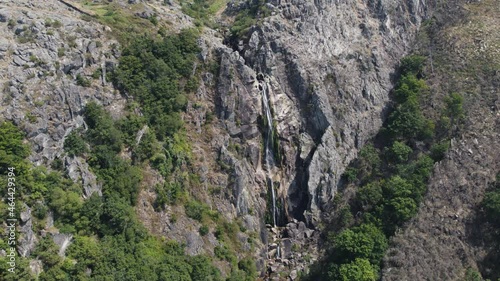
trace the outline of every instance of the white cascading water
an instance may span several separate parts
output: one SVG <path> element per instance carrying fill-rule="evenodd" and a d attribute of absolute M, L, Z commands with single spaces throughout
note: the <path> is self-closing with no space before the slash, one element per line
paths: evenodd
<path fill-rule="evenodd" d="M 273 125 L 272 114 L 270 109 L 270 105 L 268 95 L 268 87 L 266 81 L 263 81 L 261 85 L 262 85 L 262 100 L 266 117 L 267 123 L 267 137 L 265 141 L 265 161 L 266 169 L 268 174 L 268 178 L 270 186 L 272 199 L 272 208 L 271 212 L 273 221 L 273 227 L 277 227 L 277 216 L 276 199 L 276 195 L 274 187 L 274 183 L 272 177 L 271 171 L 274 164 L 273 143 Z M 276 258 L 280 258 L 281 252 L 280 246 L 278 243 L 276 250 Z"/>
<path fill-rule="evenodd" d="M 269 101 L 267 94 L 267 84 L 264 80 L 262 84 L 262 100 L 267 121 L 267 137 L 265 143 L 265 158 L 266 168 L 268 175 L 272 197 L 272 208 L 271 212 L 273 221 L 273 225 L 275 228 L 277 224 L 276 215 L 276 197 L 273 180 L 271 176 L 271 170 L 274 165 L 274 158 L 272 148 L 273 150 L 273 125 L 272 116 L 270 108 Z"/>

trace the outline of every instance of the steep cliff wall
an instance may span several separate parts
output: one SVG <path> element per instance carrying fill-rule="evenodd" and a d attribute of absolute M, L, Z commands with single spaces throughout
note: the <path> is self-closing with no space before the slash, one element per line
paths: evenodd
<path fill-rule="evenodd" d="M 391 77 L 398 61 L 409 50 L 417 28 L 430 9 L 424 1 L 381 1 L 377 2 L 335 1 L 280 1 L 267 3 L 266 7 L 271 10 L 271 16 L 261 19 L 258 25 L 253 27 L 246 38 L 238 42 L 233 42 L 237 51 L 245 60 L 244 64 L 253 70 L 250 80 L 238 71 L 233 74 L 242 81 L 254 82 L 258 73 L 266 76 L 271 83 L 270 101 L 274 114 L 275 126 L 279 141 L 279 151 L 282 156 L 276 173 L 279 178 L 279 194 L 284 198 L 287 215 L 314 225 L 319 221 L 321 211 L 333 198 L 345 167 L 356 155 L 358 149 L 377 132 L 383 121 L 385 107 L 391 87 Z M 242 100 L 241 108 L 245 108 L 245 101 L 249 101 L 255 112 L 253 118 L 247 118 L 247 111 L 236 109 L 234 113 L 221 115 L 228 128 L 238 128 L 237 120 L 243 120 L 246 132 L 256 132 L 258 125 L 255 114 L 262 114 L 258 89 L 243 91 L 250 97 Z M 226 100 L 227 89 L 219 91 L 221 109 L 234 108 L 234 99 Z M 248 134 L 244 138 L 255 146 L 261 136 Z M 236 92 L 236 98 L 243 96 L 242 92 Z M 221 81 L 227 78 L 221 73 Z"/>
<path fill-rule="evenodd" d="M 385 260 L 386 266 L 383 272 L 383 280 L 464 280 L 465 271 L 469 268 L 481 272 L 484 278 L 495 279 L 499 277 L 490 275 L 496 266 L 488 263 L 487 256 L 496 249 L 491 249 L 488 243 L 488 235 L 480 220 L 481 208 L 480 203 L 488 186 L 492 183 L 499 171 L 499 141 L 500 125 L 499 121 L 500 83 L 499 69 L 500 65 L 498 21 L 499 4 L 494 1 L 484 1 L 469 3 L 462 1 L 451 1 L 436 13 L 432 21 L 421 33 L 417 50 L 431 54 L 434 59 L 433 68 L 428 75 L 433 91 L 432 105 L 442 95 L 451 92 L 463 94 L 466 121 L 458 136 L 451 141 L 451 147 L 445 158 L 435 165 L 426 196 L 417 216 L 394 238 Z"/>

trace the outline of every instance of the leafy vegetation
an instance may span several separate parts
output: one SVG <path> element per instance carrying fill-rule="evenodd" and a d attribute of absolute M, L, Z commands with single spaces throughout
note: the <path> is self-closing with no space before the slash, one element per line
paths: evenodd
<path fill-rule="evenodd" d="M 497 181 L 496 188 L 493 190 L 486 193 L 484 198 L 483 201 L 483 207 L 487 216 L 490 220 L 492 222 L 499 226 L 500 226 L 500 177 Z"/>
<path fill-rule="evenodd" d="M 236 42 L 238 38 L 244 38 L 250 27 L 257 24 L 259 18 L 263 18 L 269 16 L 271 13 L 265 5 L 265 1 L 261 0 L 250 0 L 246 9 L 244 9 L 237 14 L 233 23 L 230 29 L 231 35 L 231 40 Z"/>
<path fill-rule="evenodd" d="M 183 12 L 188 15 L 195 19 L 196 19 L 195 24 L 199 26 L 203 24 L 210 27 L 214 28 L 216 27 L 215 23 L 212 18 L 218 12 L 223 9 L 227 2 L 226 0 L 195 0 L 193 1 L 181 1 L 182 9 Z"/>
<path fill-rule="evenodd" d="M 83 87 L 90 87 L 91 85 L 91 81 L 79 74 L 77 74 L 76 79 L 76 84 Z"/>
<path fill-rule="evenodd" d="M 66 138 L 64 142 L 64 148 L 68 155 L 73 156 L 79 156 L 86 152 L 88 150 L 85 142 L 82 137 L 80 132 L 76 131 L 72 131 Z"/>
<path fill-rule="evenodd" d="M 155 130 L 157 139 L 163 141 L 181 128 L 182 124 L 179 113 L 185 106 L 187 101 L 184 91 L 186 82 L 191 77 L 195 60 L 199 49 L 196 43 L 197 33 L 192 30 L 185 30 L 177 36 L 166 37 L 159 41 L 146 36 L 138 38 L 131 43 L 123 52 L 118 69 L 113 73 L 113 80 L 116 87 L 125 93 L 134 97 L 139 103 L 145 115 L 148 125 Z"/>
<path fill-rule="evenodd" d="M 99 2 L 89 1 L 84 1 L 81 8 L 93 16 L 82 15 L 82 19 L 86 21 L 96 20 L 106 26 L 111 26 L 113 35 L 121 44 L 126 45 L 135 40 L 138 34 L 153 34 L 157 32 L 153 17 L 146 19 L 136 16 L 137 9 L 123 9 L 123 6 L 119 3 L 115 1 L 103 1 Z"/>

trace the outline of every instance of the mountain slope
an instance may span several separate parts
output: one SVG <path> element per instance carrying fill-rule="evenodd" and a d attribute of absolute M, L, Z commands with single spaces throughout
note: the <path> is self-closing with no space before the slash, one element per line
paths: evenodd
<path fill-rule="evenodd" d="M 451 11 L 444 7 L 436 13 L 429 24 L 421 32 L 421 40 L 417 50 L 426 53 L 432 52 L 433 69 L 429 69 L 427 80 L 432 82 L 430 86 L 436 96 L 452 92 L 463 94 L 466 116 L 465 123 L 458 136 L 452 139 L 450 149 L 445 158 L 435 166 L 424 201 L 420 208 L 418 216 L 407 225 L 394 238 L 386 258 L 383 280 L 463 280 L 467 268 L 480 269 L 484 277 L 499 277 L 488 275 L 489 269 L 480 265 L 489 251 L 489 246 L 484 239 L 484 234 L 476 231 L 481 223 L 476 219 L 480 214 L 480 204 L 486 190 L 499 171 L 500 128 L 499 115 L 500 82 L 499 69 L 500 56 L 499 49 L 500 39 L 498 15 L 500 7 L 496 1 L 481 1 L 469 3 L 457 2 L 450 3 Z"/>

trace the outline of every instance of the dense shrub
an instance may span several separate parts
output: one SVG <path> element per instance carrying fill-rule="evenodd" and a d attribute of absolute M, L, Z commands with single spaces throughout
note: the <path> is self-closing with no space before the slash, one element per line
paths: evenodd
<path fill-rule="evenodd" d="M 78 131 L 71 131 L 68 135 L 64 141 L 64 149 L 68 154 L 70 156 L 79 156 L 86 152 L 87 152 L 87 148 L 86 144 L 81 135 Z"/>
<path fill-rule="evenodd" d="M 372 266 L 368 260 L 360 258 L 356 258 L 355 260 L 349 263 L 340 265 L 338 275 L 338 280 L 345 281 L 373 281 L 377 280 L 378 276 L 377 269 Z"/>
<path fill-rule="evenodd" d="M 190 200 L 185 206 L 185 212 L 187 216 L 193 219 L 200 221 L 202 220 L 204 214 L 208 211 L 208 207 L 205 205 L 197 201 L 193 200 Z"/>
<path fill-rule="evenodd" d="M 244 37 L 248 31 L 250 27 L 256 24 L 259 18 L 263 18 L 269 16 L 270 12 L 265 5 L 265 1 L 261 0 L 250 0 L 248 6 L 244 9 L 240 10 L 236 16 L 234 21 L 230 29 L 231 33 L 231 39 L 236 42 L 236 40 Z"/>
<path fill-rule="evenodd" d="M 496 184 L 493 185 L 494 189 L 487 192 L 482 202 L 482 205 L 485 211 L 487 218 L 492 222 L 500 226 L 500 172 L 497 178 Z"/>
<path fill-rule="evenodd" d="M 91 85 L 91 81 L 88 79 L 84 77 L 79 74 L 76 77 L 76 84 L 83 87 L 90 87 Z"/>
<path fill-rule="evenodd" d="M 425 58 L 425 57 L 417 55 L 412 55 L 405 57 L 401 60 L 400 67 L 400 71 L 404 74 L 408 74 L 410 73 L 416 75 L 421 74 L 423 69 Z"/>
<path fill-rule="evenodd" d="M 23 135 L 12 123 L 8 122 L 1 122 L 0 125 L 0 174 L 4 174 L 7 172 L 7 168 L 12 167 L 17 167 L 21 168 L 25 162 L 24 159 L 29 156 L 30 151 L 28 146 L 23 143 Z"/>

